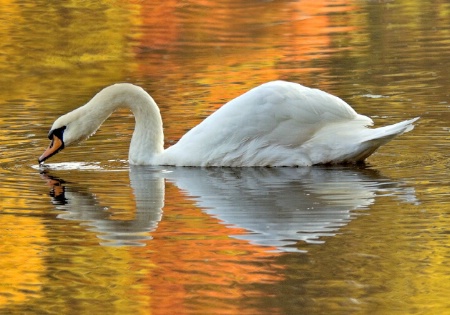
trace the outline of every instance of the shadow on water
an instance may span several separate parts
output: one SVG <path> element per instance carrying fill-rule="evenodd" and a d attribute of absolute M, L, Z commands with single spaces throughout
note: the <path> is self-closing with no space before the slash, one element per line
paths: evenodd
<path fill-rule="evenodd" d="M 249 233 L 231 236 L 257 245 L 273 247 L 280 251 L 302 251 L 299 244 L 319 244 L 325 242 L 325 237 L 332 237 L 359 214 L 373 204 L 378 196 L 392 196 L 406 203 L 417 203 L 414 189 L 400 182 L 391 180 L 382 176 L 375 170 L 368 168 L 344 167 L 270 168 L 206 168 L 147 167 L 131 166 L 129 173 L 131 186 L 134 193 L 136 208 L 134 218 L 129 220 L 119 220 L 111 218 L 111 213 L 97 199 L 89 189 L 54 176 L 50 168 L 42 172 L 42 177 L 51 188 L 50 195 L 57 210 L 64 211 L 57 216 L 59 219 L 80 221 L 98 236 L 102 245 L 129 246 L 142 246 L 149 240 L 163 218 L 166 181 L 178 187 L 206 213 L 216 218 L 226 226 L 244 229 Z"/>

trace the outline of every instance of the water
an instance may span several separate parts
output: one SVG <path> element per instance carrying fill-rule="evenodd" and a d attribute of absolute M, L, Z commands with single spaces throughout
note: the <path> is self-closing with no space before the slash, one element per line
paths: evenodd
<path fill-rule="evenodd" d="M 7 1 L 0 7 L 0 151 L 0 314 L 446 314 L 450 308 L 449 227 L 449 127 L 450 4 L 437 1 L 238 1 L 166 1 L 159 3 L 135 1 L 59 2 L 33 1 Z M 53 157 L 44 169 L 36 161 L 48 144 L 47 131 L 56 117 L 83 104 L 102 87 L 117 82 L 134 82 L 149 91 L 161 108 L 167 146 L 177 141 L 179 137 L 228 100 L 261 83 L 281 78 L 320 88 L 347 100 L 358 112 L 371 116 L 379 126 L 421 115 L 417 128 L 385 146 L 369 159 L 366 167 L 329 167 L 265 169 L 207 169 L 156 167 L 129 167 L 126 161 L 129 140 L 133 129 L 133 119 L 128 111 L 117 111 L 92 138 Z"/>

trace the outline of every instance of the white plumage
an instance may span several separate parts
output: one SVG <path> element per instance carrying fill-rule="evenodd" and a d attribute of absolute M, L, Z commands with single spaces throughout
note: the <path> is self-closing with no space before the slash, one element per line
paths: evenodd
<path fill-rule="evenodd" d="M 52 140 L 52 144 L 40 158 L 40 163 L 59 151 L 55 137 L 61 135 L 62 148 L 91 135 L 113 111 L 120 107 L 129 107 L 135 115 L 136 125 L 130 145 L 129 160 L 130 164 L 193 166 L 308 166 L 316 164 L 356 163 L 364 160 L 378 148 L 398 135 L 413 129 L 413 124 L 418 118 L 405 121 L 392 125 L 374 129 L 366 128 L 374 123 L 370 118 L 356 113 L 349 105 L 339 98 L 322 91 L 305 87 L 299 84 L 282 81 L 275 81 L 261 85 L 230 101 L 187 133 L 174 145 L 164 150 L 162 120 L 156 103 L 142 88 L 126 83 L 112 85 L 104 89 L 85 105 L 57 119 L 51 129 L 49 136 Z"/>

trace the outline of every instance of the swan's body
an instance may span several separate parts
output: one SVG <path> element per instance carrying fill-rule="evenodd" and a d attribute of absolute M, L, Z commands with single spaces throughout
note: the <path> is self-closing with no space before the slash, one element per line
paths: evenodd
<path fill-rule="evenodd" d="M 188 132 L 174 145 L 164 150 L 163 145 L 163 127 L 159 109 L 153 99 L 142 88 L 126 83 L 112 85 L 104 89 L 85 105 L 57 119 L 50 130 L 49 137 L 52 141 L 50 146 L 38 160 L 42 162 L 66 146 L 85 139 L 94 133 L 107 117 L 119 107 L 129 107 L 135 115 L 136 125 L 130 144 L 129 155 L 129 164 L 191 166 L 306 166 L 329 163 L 354 163 L 362 161 L 382 145 L 388 142 L 396 136 L 413 129 L 413 124 L 418 118 L 375 129 L 368 129 L 374 123 L 370 118 L 356 113 L 350 106 L 339 98 L 322 91 L 305 87 L 295 83 L 280 81 L 273 81 L 255 88 L 227 103 L 197 126 Z"/>

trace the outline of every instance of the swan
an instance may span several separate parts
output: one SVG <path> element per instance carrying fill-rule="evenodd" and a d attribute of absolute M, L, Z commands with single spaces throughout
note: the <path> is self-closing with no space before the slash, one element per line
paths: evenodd
<path fill-rule="evenodd" d="M 98 128 L 118 107 L 129 107 L 135 116 L 135 127 L 129 149 L 129 163 L 136 165 L 162 165 L 207 167 L 212 166 L 244 167 L 255 166 L 308 166 L 319 164 L 357 163 L 363 161 L 382 145 L 388 142 L 398 135 L 413 129 L 413 124 L 419 117 L 375 129 L 367 128 L 374 123 L 369 117 L 357 114 L 351 106 L 339 98 L 320 90 L 306 87 L 296 83 L 281 81 L 273 81 L 261 85 L 228 102 L 187 133 L 174 145 L 164 149 L 163 124 L 159 109 L 152 97 L 140 87 L 129 83 L 119 83 L 106 87 L 97 94 L 86 104 L 60 117 L 54 122 L 48 135 L 51 143 L 38 160 L 40 164 L 66 147 L 86 139 L 95 133 Z"/>

